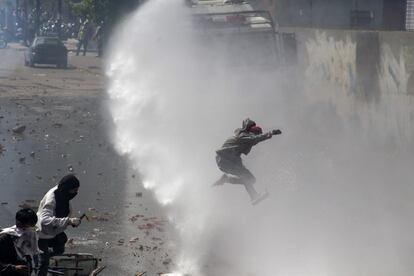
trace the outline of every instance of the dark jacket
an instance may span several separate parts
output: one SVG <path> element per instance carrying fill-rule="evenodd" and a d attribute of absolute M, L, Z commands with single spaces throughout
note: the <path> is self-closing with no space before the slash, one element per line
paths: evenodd
<path fill-rule="evenodd" d="M 229 158 L 234 157 L 239 159 L 242 153 L 246 155 L 250 152 L 252 147 L 258 143 L 265 140 L 272 138 L 272 133 L 267 133 L 256 135 L 246 130 L 253 124 L 255 124 L 255 122 L 249 119 L 243 120 L 242 128 L 235 130 L 235 135 L 227 139 L 219 150 L 215 151 L 220 155 Z"/>
<path fill-rule="evenodd" d="M 18 274 L 15 270 L 15 265 L 28 265 L 18 260 L 17 253 L 14 246 L 12 236 L 7 234 L 0 234 L 0 276 L 14 276 L 21 275 L 22 274 Z"/>

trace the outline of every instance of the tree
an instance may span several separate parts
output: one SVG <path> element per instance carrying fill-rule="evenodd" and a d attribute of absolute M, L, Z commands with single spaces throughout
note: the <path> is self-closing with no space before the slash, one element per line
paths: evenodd
<path fill-rule="evenodd" d="M 65 0 L 69 2 L 74 12 L 79 16 L 90 19 L 93 23 L 100 24 L 101 22 L 105 22 L 107 26 L 114 26 L 121 16 L 125 13 L 134 9 L 140 2 L 139 0 L 116 0 L 118 1 L 110 0 Z"/>

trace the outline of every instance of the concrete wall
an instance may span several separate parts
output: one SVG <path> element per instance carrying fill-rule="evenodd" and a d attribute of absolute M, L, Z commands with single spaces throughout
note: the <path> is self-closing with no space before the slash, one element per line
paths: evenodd
<path fill-rule="evenodd" d="M 296 37 L 298 68 L 304 80 L 304 89 L 306 97 L 317 103 L 328 103 L 334 106 L 338 114 L 344 118 L 352 118 L 357 120 L 363 129 L 375 129 L 379 132 L 374 135 L 382 135 L 391 139 L 414 139 L 414 33 L 406 32 L 378 32 L 337 30 L 291 29 L 290 32 L 294 32 Z"/>

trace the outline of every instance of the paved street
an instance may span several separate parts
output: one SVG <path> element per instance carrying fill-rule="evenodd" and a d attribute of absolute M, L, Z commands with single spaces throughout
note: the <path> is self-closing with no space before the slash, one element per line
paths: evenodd
<path fill-rule="evenodd" d="M 86 221 L 77 229 L 69 229 L 68 234 L 70 241 L 67 248 L 68 252 L 92 252 L 108 267 L 101 275 L 131 275 L 139 271 L 166 272 L 170 263 L 170 252 L 166 249 L 165 238 L 168 226 L 163 215 L 163 210 L 157 206 L 150 193 L 142 189 L 138 173 L 128 168 L 125 157 L 119 156 L 112 147 L 109 132 L 111 120 L 106 112 L 105 78 L 102 69 L 101 61 L 92 53 L 84 57 L 77 57 L 70 53 L 69 60 L 69 68 L 65 70 L 48 67 L 29 68 L 24 66 L 23 58 L 24 48 L 12 45 L 7 49 L 0 50 L 0 182 L 1 187 L 0 202 L 0 227 L 6 227 L 14 224 L 14 213 L 20 206 L 27 205 L 36 207 L 45 192 L 57 183 L 62 176 L 70 172 L 76 173 L 81 182 L 80 194 L 73 201 L 74 212 L 79 215 L 86 212 L 91 221 Z M 17 126 L 26 126 L 25 131 L 21 134 L 13 133 L 12 129 Z"/>

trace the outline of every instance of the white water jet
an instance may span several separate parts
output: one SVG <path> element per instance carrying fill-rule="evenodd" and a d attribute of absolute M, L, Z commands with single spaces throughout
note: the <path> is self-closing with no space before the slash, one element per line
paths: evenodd
<path fill-rule="evenodd" d="M 144 5 L 119 28 L 108 64 L 110 111 L 115 122 L 114 139 L 116 148 L 129 157 L 132 164 L 142 173 L 144 186 L 154 192 L 160 204 L 168 206 L 169 215 L 181 236 L 175 261 L 177 271 L 194 276 L 221 275 L 265 276 L 286 275 L 409 275 L 414 265 L 403 261 L 414 226 L 403 213 L 413 210 L 410 197 L 414 192 L 408 185 L 410 171 L 405 160 L 387 156 L 387 150 L 377 152 L 365 146 L 351 130 L 352 121 L 345 124 L 329 106 L 310 104 L 302 94 L 289 83 L 299 81 L 291 75 L 280 76 L 275 73 L 236 69 L 224 62 L 232 49 L 215 41 L 203 44 L 187 32 L 190 15 L 180 1 L 153 0 Z M 209 186 L 221 175 L 214 162 L 215 151 L 221 144 L 246 117 L 251 117 L 266 129 L 281 127 L 285 134 L 256 146 L 245 160 L 246 165 L 257 177 L 259 190 L 270 189 L 271 198 L 254 208 L 249 204 L 247 195 L 242 187 L 230 185 L 214 189 Z M 398 178 L 398 183 L 393 186 L 388 184 Z"/>

